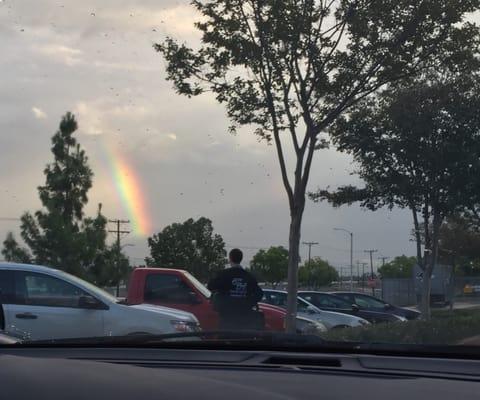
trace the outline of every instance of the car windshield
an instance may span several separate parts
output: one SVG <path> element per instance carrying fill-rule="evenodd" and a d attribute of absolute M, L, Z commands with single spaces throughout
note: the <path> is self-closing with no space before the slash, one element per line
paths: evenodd
<path fill-rule="evenodd" d="M 69 274 L 63 271 L 57 271 L 59 276 L 63 277 L 68 281 L 70 281 L 75 284 L 85 289 L 90 292 L 93 296 L 96 296 L 105 301 L 107 301 L 115 303 L 119 301 L 119 299 L 108 292 L 90 283 L 71 274 Z"/>
<path fill-rule="evenodd" d="M 0 104 L 0 185 L 3 205 L 0 214 L 0 334 L 21 341 L 123 337 L 208 332 L 207 344 L 220 337 L 213 333 L 263 332 L 318 337 L 327 343 L 439 346 L 480 345 L 480 1 L 237 0 L 123 0 L 45 1 L 0 0 L 1 89 Z"/>
<path fill-rule="evenodd" d="M 210 299 L 211 295 L 211 292 L 197 279 L 192 275 L 186 271 L 185 275 L 186 275 L 188 279 L 192 284 L 205 298 Z"/>
<path fill-rule="evenodd" d="M 348 309 L 352 306 L 349 302 L 341 298 L 334 295 L 322 294 L 318 294 L 312 293 L 314 294 L 306 294 L 302 296 L 308 301 L 313 304 L 319 307 L 330 307 Z"/>

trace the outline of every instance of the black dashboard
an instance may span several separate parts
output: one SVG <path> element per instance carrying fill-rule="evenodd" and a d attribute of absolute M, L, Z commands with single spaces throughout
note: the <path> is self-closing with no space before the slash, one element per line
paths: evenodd
<path fill-rule="evenodd" d="M 353 354 L 307 353 L 264 351 L 193 350 L 146 348 L 14 348 L 2 347 L 0 351 L 0 391 L 2 399 L 116 399 L 144 400 L 151 399 L 220 399 L 224 400 L 289 399 L 398 399 L 407 400 L 480 399 L 480 361 L 472 360 L 378 356 Z"/>

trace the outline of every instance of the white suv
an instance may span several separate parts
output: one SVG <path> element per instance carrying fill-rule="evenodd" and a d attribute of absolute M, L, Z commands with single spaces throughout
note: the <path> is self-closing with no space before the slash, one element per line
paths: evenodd
<path fill-rule="evenodd" d="M 3 306 L 4 315 L 0 317 L 5 333 L 22 334 L 26 339 L 39 340 L 109 336 L 118 336 L 138 334 L 162 334 L 193 331 L 199 330 L 198 319 L 191 313 L 160 306 L 142 305 L 128 306 L 98 287 L 62 271 L 35 265 L 0 263 L 0 302 Z"/>

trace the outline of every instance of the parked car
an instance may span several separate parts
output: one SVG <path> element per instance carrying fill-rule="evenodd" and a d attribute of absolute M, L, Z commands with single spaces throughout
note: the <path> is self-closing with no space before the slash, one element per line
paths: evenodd
<path fill-rule="evenodd" d="M 26 332 L 29 340 L 41 340 L 106 336 L 119 336 L 133 334 L 159 334 L 199 330 L 199 323 L 195 316 L 190 313 L 170 308 L 141 304 L 131 306 L 120 303 L 118 299 L 97 287 L 65 272 L 41 266 L 4 263 L 0 263 L 0 291 L 2 295 L 0 300 L 3 306 L 5 334 L 12 330 L 19 332 Z"/>
<path fill-rule="evenodd" d="M 298 315 L 305 318 L 317 320 L 325 325 L 328 329 L 332 329 L 348 327 L 354 327 L 367 325 L 371 324 L 366 320 L 356 316 L 322 310 L 298 296 L 297 303 L 297 311 Z M 287 300 L 287 292 L 277 290 L 263 289 L 264 295 L 262 299 L 263 302 L 284 308 L 286 308 Z"/>
<path fill-rule="evenodd" d="M 320 321 L 303 317 L 297 316 L 296 321 L 296 328 L 298 334 L 313 335 L 320 335 L 328 331 L 327 327 Z"/>
<path fill-rule="evenodd" d="M 357 304 L 351 303 L 336 295 L 329 293 L 313 291 L 299 291 L 297 295 L 320 309 L 326 311 L 332 311 L 357 316 L 365 319 L 372 323 L 381 323 L 406 321 L 406 318 L 380 310 L 376 311 L 361 309 Z"/>
<path fill-rule="evenodd" d="M 132 271 L 128 287 L 126 303 L 131 305 L 145 303 L 168 306 L 173 308 L 190 312 L 196 316 L 200 322 L 201 328 L 206 331 L 214 331 L 218 329 L 218 313 L 214 310 L 210 299 L 211 293 L 206 287 L 187 271 L 179 269 L 159 268 L 137 268 Z M 259 307 L 265 317 L 266 329 L 274 331 L 285 331 L 285 313 L 284 309 L 270 304 L 260 303 Z M 300 334 L 323 329 L 321 325 L 313 321 L 307 322 L 312 319 L 307 317 L 303 320 L 297 319 L 297 324 Z"/>
<path fill-rule="evenodd" d="M 368 295 L 363 293 L 353 292 L 347 292 L 344 291 L 340 292 L 334 292 L 332 293 L 352 304 L 355 304 L 362 310 L 379 311 L 388 313 L 406 318 L 408 320 L 413 320 L 419 318 L 420 314 L 418 311 L 413 310 L 405 308 L 398 307 L 390 304 L 384 301 L 373 296 Z"/>

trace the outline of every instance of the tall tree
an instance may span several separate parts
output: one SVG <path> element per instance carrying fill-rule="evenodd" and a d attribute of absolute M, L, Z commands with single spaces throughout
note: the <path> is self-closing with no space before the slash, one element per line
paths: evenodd
<path fill-rule="evenodd" d="M 26 263 L 30 263 L 31 259 L 31 255 L 29 254 L 28 250 L 20 246 L 16 240 L 12 232 L 8 232 L 7 236 L 3 243 L 3 247 L 1 252 L 5 260 L 11 262 Z"/>
<path fill-rule="evenodd" d="M 299 270 L 299 282 L 302 286 L 315 289 L 324 286 L 328 285 L 334 281 L 338 281 L 339 277 L 338 271 L 327 262 L 319 257 L 316 257 L 311 260 L 306 262 Z"/>
<path fill-rule="evenodd" d="M 403 255 L 395 257 L 392 261 L 382 266 L 378 269 L 378 273 L 380 274 L 381 278 L 412 278 L 413 274 L 413 269 L 417 261 L 416 257 L 408 257 Z"/>
<path fill-rule="evenodd" d="M 225 244 L 221 236 L 215 233 L 213 228 L 212 221 L 204 217 L 202 217 L 197 220 L 189 219 L 182 223 L 175 223 L 164 228 L 163 231 L 154 235 L 148 239 L 148 243 L 151 255 L 146 261 L 147 265 L 155 267 L 172 268 L 180 268 L 185 269 L 191 273 L 198 279 L 202 281 L 207 281 L 215 272 L 224 268 L 227 262 L 226 257 Z"/>
<path fill-rule="evenodd" d="M 196 51 L 169 38 L 154 47 L 167 60 L 167 78 L 173 82 L 177 92 L 190 97 L 207 92 L 212 92 L 218 102 L 226 105 L 228 116 L 233 123 L 232 131 L 238 125 L 252 125 L 260 138 L 274 143 L 290 210 L 287 331 L 295 332 L 296 297 L 301 227 L 306 198 L 305 194 L 315 151 L 327 145 L 323 133 L 341 114 L 362 99 L 388 83 L 416 74 L 425 63 L 434 64 L 457 60 L 466 43 L 470 43 L 476 31 L 472 25 L 464 22 L 465 14 L 479 9 L 480 0 L 331 0 L 193 0 L 192 4 L 202 16 L 202 21 L 195 24 L 201 35 L 201 47 Z M 294 156 L 290 167 L 287 157 Z"/>
<path fill-rule="evenodd" d="M 97 255 L 93 264 L 89 270 L 88 278 L 99 287 L 114 287 L 127 278 L 130 271 L 130 262 L 129 260 L 122 251 L 118 252 L 116 244 L 105 248 L 104 251 Z"/>
<path fill-rule="evenodd" d="M 257 277 L 257 278 L 274 286 L 287 278 L 288 268 L 288 250 L 281 246 L 271 247 L 267 250 L 259 250 L 254 256 L 250 263 L 251 270 Z"/>
<path fill-rule="evenodd" d="M 348 117 L 340 119 L 333 133 L 334 139 L 340 150 L 351 153 L 359 165 L 358 175 L 365 181 L 365 187 L 360 189 L 349 186 L 340 188 L 337 192 L 321 191 L 312 196 L 317 199 L 326 199 L 336 205 L 360 201 L 364 207 L 375 210 L 383 206 L 409 208 L 412 214 L 417 248 L 417 261 L 423 272 L 422 310 L 424 318 L 430 318 L 430 278 L 439 253 L 440 228 L 445 219 L 477 203 L 480 186 L 480 116 L 478 112 L 480 105 L 480 81 L 477 76 L 462 75 L 444 80 L 445 76 L 429 75 L 425 79 L 387 91 L 381 97 L 361 103 Z"/>
<path fill-rule="evenodd" d="M 73 114 L 67 113 L 61 120 L 59 129 L 52 139 L 52 152 L 55 160 L 45 168 L 44 172 L 46 179 L 45 185 L 38 187 L 39 196 L 44 208 L 32 214 L 27 212 L 21 217 L 21 236 L 32 251 L 35 262 L 55 267 L 82 277 L 89 277 L 88 271 L 105 250 L 106 228 L 107 221 L 101 212 L 100 204 L 96 218 L 85 218 L 83 210 L 88 201 L 87 194 L 92 185 L 93 173 L 88 164 L 88 159 L 84 151 L 76 141 L 74 134 L 77 129 L 77 123 Z"/>

